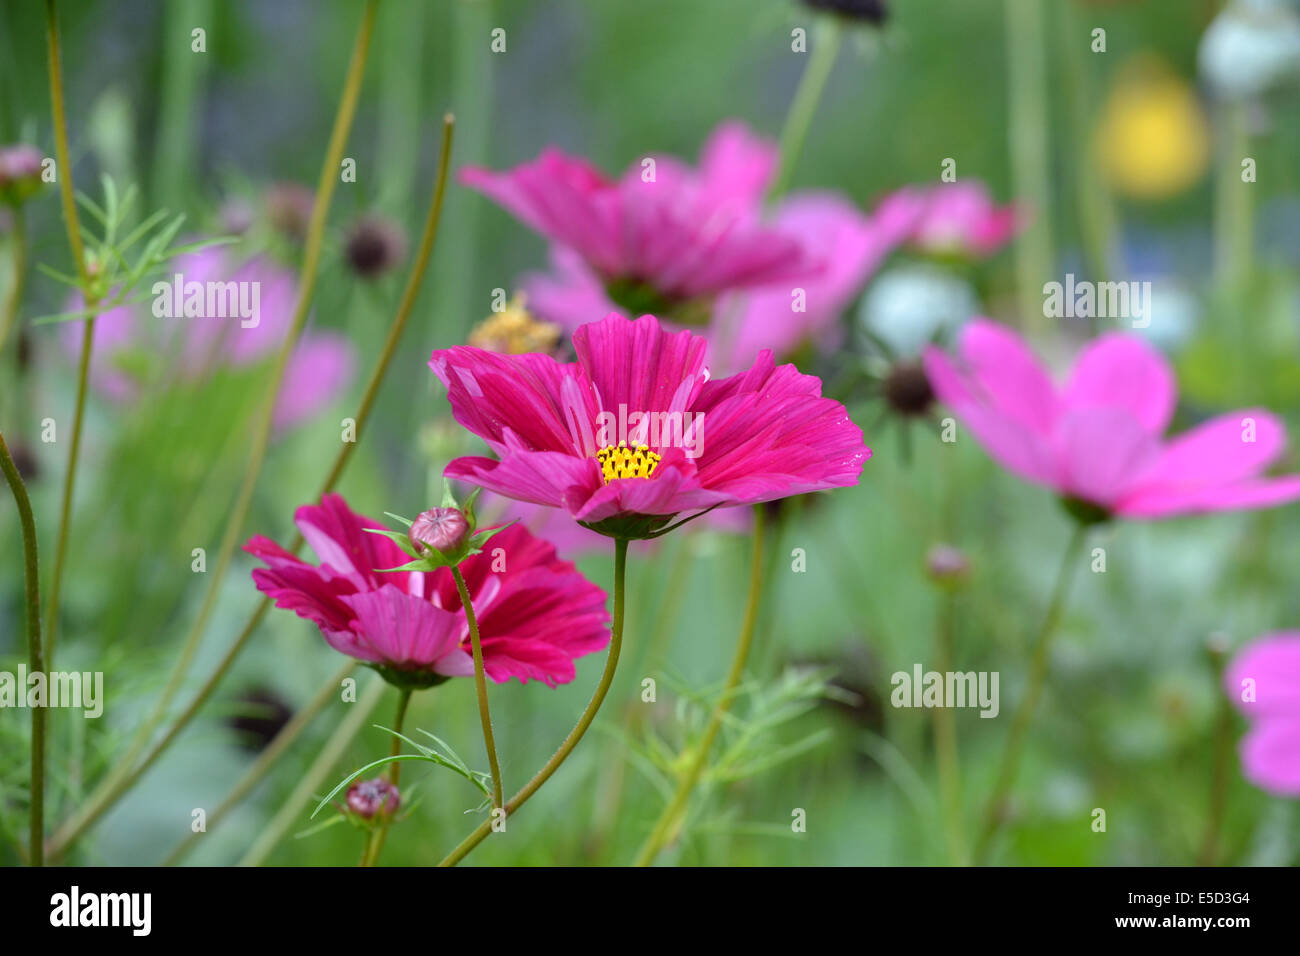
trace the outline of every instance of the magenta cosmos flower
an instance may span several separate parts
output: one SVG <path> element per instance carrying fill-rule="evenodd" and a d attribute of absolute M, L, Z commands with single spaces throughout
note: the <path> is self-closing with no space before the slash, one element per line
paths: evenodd
<path fill-rule="evenodd" d="M 1251 729 L 1242 740 L 1239 752 L 1245 776 L 1254 784 L 1270 792 L 1287 797 L 1300 797 L 1300 632 L 1280 632 L 1263 636 L 1240 651 L 1224 671 L 1225 690 L 1240 710 L 1252 723 Z"/>
<path fill-rule="evenodd" d="M 1300 498 L 1300 476 L 1261 478 L 1261 473 L 1284 452 L 1285 430 L 1278 418 L 1260 408 L 1222 414 L 1166 442 L 1162 437 L 1176 405 L 1176 380 L 1164 359 L 1139 338 L 1119 333 L 1102 334 L 1078 356 L 1063 387 L 1058 387 L 1018 335 L 988 320 L 976 319 L 963 329 L 955 358 L 931 346 L 924 355 L 925 368 L 936 395 L 951 408 L 999 463 L 1024 479 L 1056 489 L 1077 516 L 1097 521 L 1112 515 L 1128 518 L 1161 518 L 1180 514 L 1272 506 Z"/>
<path fill-rule="evenodd" d="M 563 508 L 585 525 L 613 537 L 642 538 L 661 532 L 674 515 L 722 506 L 749 504 L 855 483 L 870 452 L 841 404 L 821 396 L 821 381 L 788 365 L 777 366 L 766 350 L 748 371 L 711 382 L 704 361 L 706 339 L 685 330 L 671 334 L 651 315 L 632 321 L 613 313 L 601 321 L 580 327 L 572 338 L 578 362 L 566 365 L 542 354 L 503 355 L 465 346 L 433 352 L 429 365 L 446 387 L 456 421 L 485 440 L 499 459 L 464 457 L 452 461 L 444 473 L 517 500 Z"/>
<path fill-rule="evenodd" d="M 924 187 L 907 187 L 891 195 L 882 206 L 894 222 L 906 223 L 905 243 L 927 254 L 982 259 L 993 254 L 1023 227 L 1024 214 L 1015 205 L 997 206 L 985 184 L 971 180 Z"/>
<path fill-rule="evenodd" d="M 169 296 L 170 314 L 159 316 L 150 303 L 118 306 L 100 315 L 95 323 L 90 380 L 95 389 L 113 402 L 133 402 L 147 382 L 155 378 L 197 381 L 220 366 L 240 368 L 270 360 L 288 333 L 296 300 L 296 279 L 293 273 L 260 256 L 240 263 L 224 248 L 210 247 L 177 258 L 170 271 L 159 279 L 175 288 L 175 275 L 181 276 L 182 308 L 188 284 L 233 283 L 249 291 L 245 303 L 251 306 L 254 285 L 257 291 L 257 319 L 207 314 L 206 291 L 201 315 L 175 315 L 175 295 Z M 347 387 L 352 375 L 354 351 L 347 339 L 336 332 L 304 332 L 290 357 L 274 414 L 274 425 L 280 429 L 296 425 L 328 406 Z M 64 322 L 60 332 L 65 351 L 76 360 L 81 353 L 82 323 Z M 79 299 L 71 308 L 82 308 Z"/>
<path fill-rule="evenodd" d="M 830 192 L 800 192 L 781 201 L 768 217 L 762 213 L 763 195 L 776 169 L 777 146 L 757 138 L 741 124 L 731 121 L 713 132 L 695 169 L 673 157 L 654 156 L 655 178 L 647 182 L 645 161 L 635 162 L 620 179 L 610 180 L 580 160 L 551 149 L 534 161 L 500 174 L 473 167 L 462 172 L 462 181 L 488 195 L 552 242 L 552 273 L 524 278 L 530 310 L 571 330 L 599 315 L 652 313 L 664 320 L 700 328 L 710 340 L 710 362 L 729 371 L 747 366 L 762 347 L 784 357 L 809 338 L 834 337 L 836 318 L 886 255 L 901 241 L 912 222 L 895 216 L 867 218 L 847 199 Z"/>
<path fill-rule="evenodd" d="M 371 665 L 395 682 L 424 687 L 451 676 L 472 676 L 474 672 L 467 621 L 449 568 L 426 572 L 384 571 L 408 563 L 409 557 L 390 539 L 364 530 L 385 526 L 352 512 L 340 495 L 328 494 L 318 506 L 301 506 L 294 516 L 299 530 L 321 563 L 305 563 L 262 535 L 251 538 L 244 548 L 267 564 L 251 573 L 258 588 L 283 607 L 316 624 L 331 647 Z M 483 552 L 466 558 L 459 566 L 470 594 L 480 633 L 486 675 L 496 682 L 539 680 L 551 686 L 573 680 L 575 658 L 603 649 L 610 640 L 604 591 L 585 579 L 570 563 L 558 559 L 553 547 L 516 524 L 492 536 Z"/>

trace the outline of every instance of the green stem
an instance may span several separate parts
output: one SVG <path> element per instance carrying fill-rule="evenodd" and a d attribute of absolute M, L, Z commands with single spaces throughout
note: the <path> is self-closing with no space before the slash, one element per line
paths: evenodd
<path fill-rule="evenodd" d="M 1085 524 L 1077 523 L 1072 534 L 1054 586 L 1043 623 L 1033 644 L 1025 693 L 1014 716 L 994 787 L 986 808 L 983 827 L 976 843 L 974 855 L 977 863 L 983 859 L 993 838 L 1001 826 L 1005 799 L 1015 780 L 1027 732 L 1045 681 L 1051 639 L 1054 635 L 1065 607 L 1075 566 L 1088 529 Z"/>
<path fill-rule="evenodd" d="M 131 770 L 183 683 L 217 601 L 222 580 L 232 558 L 252 497 L 270 440 L 274 410 L 287 362 L 305 324 L 319 267 L 326 218 L 338 177 L 342 154 L 357 107 L 378 0 L 367 0 L 320 178 L 307 235 L 297 301 L 289 331 L 276 358 L 241 489 L 231 513 L 204 599 L 161 696 L 118 765 L 121 770 L 105 779 L 85 807 L 55 835 L 55 845 L 60 852 L 115 801 L 139 775 Z M 83 349 L 83 370 L 90 350 Z"/>
<path fill-rule="evenodd" d="M 788 189 L 814 115 L 837 57 L 842 38 L 842 29 L 835 18 L 829 17 L 822 21 L 782 130 L 780 141 L 780 166 L 768 194 L 769 201 L 778 198 Z"/>
<path fill-rule="evenodd" d="M 18 309 L 23 291 L 26 267 L 26 245 L 25 214 L 20 206 L 12 210 L 12 226 L 10 234 L 10 241 L 12 249 L 12 274 L 11 285 L 0 316 L 0 353 L 16 325 Z"/>
<path fill-rule="evenodd" d="M 402 751 L 402 739 L 397 735 L 402 733 L 406 714 L 412 693 L 411 688 L 401 688 L 393 728 L 396 732 L 393 737 L 389 756 L 398 757 Z M 384 822 L 368 836 L 362 859 L 361 866 L 375 866 L 382 851 L 390 823 Z M 400 778 L 401 762 L 395 760 L 387 767 L 387 777 L 395 789 L 399 786 Z"/>
<path fill-rule="evenodd" d="M 479 632 L 471 601 L 471 597 L 458 566 L 452 566 L 451 570 L 466 617 L 471 640 L 475 671 L 475 681 L 481 725 L 493 782 L 493 808 L 502 807 L 504 802 L 501 775 L 490 714 L 483 657 Z"/>
<path fill-rule="evenodd" d="M 80 281 L 86 308 L 93 311 L 97 301 L 85 253 L 75 199 L 69 150 L 61 64 L 61 44 L 56 0 L 46 0 L 46 13 L 50 94 L 62 208 L 69 244 Z M 72 433 L 67 467 L 62 492 L 59 522 L 48 599 L 45 657 L 52 667 L 58 630 L 61 583 L 67 553 L 71 513 L 83 426 L 95 321 L 92 314 L 84 321 Z"/>
<path fill-rule="evenodd" d="M 358 665 L 350 659 L 342 668 L 323 683 L 315 696 L 284 725 L 218 806 L 206 817 L 206 833 L 210 833 L 216 826 L 266 775 L 275 764 L 288 750 L 324 707 L 334 699 L 342 682 Z M 162 861 L 162 866 L 175 866 L 194 846 L 202 834 L 192 833 Z"/>
<path fill-rule="evenodd" d="M 557 770 L 581 740 L 596 716 L 610 688 L 617 666 L 621 650 L 624 620 L 626 558 L 629 540 L 615 538 L 614 603 L 611 637 L 606 664 L 599 683 L 589 703 L 573 729 L 550 760 L 504 806 L 506 817 L 512 816 Z M 438 864 L 443 867 L 456 865 L 492 832 L 494 819 L 490 818 L 482 823 Z"/>
<path fill-rule="evenodd" d="M 1017 282 L 1021 299 L 1022 321 L 1032 328 L 1041 328 L 1044 324 L 1041 290 L 1055 264 L 1050 216 L 1051 202 L 1048 85 L 1042 0 L 1005 0 L 1007 74 L 1010 115 L 1010 148 L 1013 178 L 1016 194 L 1032 209 L 1032 218 L 1016 242 Z"/>
<path fill-rule="evenodd" d="M 674 796 L 664 810 L 638 854 L 634 865 L 641 867 L 650 865 L 663 847 L 676 839 L 691 792 L 701 776 L 711 748 L 738 687 L 752 646 L 763 579 L 763 544 L 765 517 L 764 505 L 755 506 L 749 594 L 745 613 L 735 653 L 723 692 L 712 712 L 702 737 L 695 749 L 692 762 L 682 777 Z"/>
<path fill-rule="evenodd" d="M 1208 811 L 1205 830 L 1197 862 L 1201 866 L 1213 866 L 1218 864 L 1222 826 L 1226 808 L 1232 748 L 1233 709 L 1226 694 L 1220 694 L 1214 728 L 1212 766 Z M 1225 655 L 1218 647 L 1212 647 L 1210 653 L 1214 664 L 1217 683 L 1221 687 Z"/>
<path fill-rule="evenodd" d="M 240 866 L 256 866 L 261 864 L 294 824 L 303 808 L 320 787 L 328 774 L 341 757 L 381 698 L 388 685 L 380 678 L 376 677 L 367 688 L 364 694 L 352 707 L 352 711 L 341 723 L 275 816 L 258 836 L 238 864 Z"/>
<path fill-rule="evenodd" d="M 958 748 L 954 713 L 951 707 L 935 708 L 935 745 L 942 805 L 951 856 L 955 865 L 968 866 L 969 859 L 961 816 L 961 796 Z M 943 597 L 937 636 L 938 669 L 941 674 L 953 671 L 956 596 L 950 590 Z"/>
<path fill-rule="evenodd" d="M 28 635 L 29 669 L 32 674 L 45 672 L 40 630 L 39 569 L 35 524 L 29 497 L 2 435 L 0 435 L 0 467 L 12 491 L 19 514 L 22 533 L 25 565 L 26 622 Z M 44 783 L 46 708 L 42 706 L 31 707 L 31 765 L 29 859 L 32 866 L 42 866 L 44 861 Z"/>

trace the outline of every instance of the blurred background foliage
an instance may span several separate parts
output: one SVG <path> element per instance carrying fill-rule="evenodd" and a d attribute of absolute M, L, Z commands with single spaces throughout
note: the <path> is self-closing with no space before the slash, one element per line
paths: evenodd
<path fill-rule="evenodd" d="M 723 742 L 746 738 L 737 763 L 715 765 L 693 802 L 687 835 L 664 858 L 689 864 L 898 864 L 945 862 L 928 712 L 890 707 L 890 673 L 932 663 L 941 598 L 924 574 L 926 551 L 944 541 L 965 550 L 974 572 L 956 599 L 957 668 L 1000 671 L 1003 717 L 1011 714 L 1069 523 L 1048 494 L 1002 473 L 973 443 L 914 433 L 909 456 L 870 406 L 854 410 L 875 452 L 859 487 L 799 501 L 780 532 L 748 687 Z M 1088 217 L 1109 209 L 1116 276 L 1155 279 L 1175 308 L 1155 314 L 1152 334 L 1178 364 L 1182 397 L 1177 427 L 1237 402 L 1270 406 L 1300 428 L 1296 265 L 1300 265 L 1300 98 L 1293 87 L 1225 107 L 1198 72 L 1198 44 L 1222 4 L 1208 0 L 1042 3 L 1050 177 L 1045 214 L 1056 279 L 1088 258 Z M 815 15 L 794 0 L 384 1 L 349 155 L 359 175 L 336 194 L 311 323 L 348 334 L 365 371 L 377 354 L 406 270 L 363 281 L 345 266 L 346 228 L 363 214 L 383 214 L 416 236 L 434 172 L 441 115 L 457 114 L 456 164 L 515 165 L 554 143 L 614 173 L 650 151 L 695 157 L 712 127 L 733 116 L 775 140 L 804 66 L 789 37 Z M 1206 640 L 1218 633 L 1233 647 L 1265 631 L 1300 626 L 1294 568 L 1300 508 L 1117 527 L 1104 533 L 1107 573 L 1079 572 L 996 861 L 1032 864 L 1182 864 L 1202 859 L 1210 818 L 1219 677 Z M 352 0 L 118 0 L 65 5 L 65 67 L 76 182 L 93 196 L 100 171 L 143 189 L 146 207 L 186 212 L 188 233 L 220 234 L 231 203 L 259 204 L 268 184 L 315 182 L 360 9 Z M 207 582 L 190 570 L 192 547 L 215 548 L 238 484 L 265 367 L 230 373 L 123 407 L 91 397 L 62 624 L 61 668 L 104 670 L 108 701 L 100 721 L 53 711 L 49 819 L 63 820 L 118 753 L 160 687 Z M 633 559 L 625 663 L 594 731 L 527 809 L 469 859 L 479 863 L 627 863 L 663 805 L 662 785 L 727 668 L 743 609 L 748 540 L 697 528 Z M 793 184 L 840 190 L 866 206 L 902 184 L 936 182 L 946 156 L 1003 202 L 1019 197 L 1008 144 L 1008 6 L 995 0 L 897 0 L 882 34 L 855 31 L 839 55 Z M 492 291 L 545 264 L 545 243 L 476 194 L 452 187 L 429 280 L 341 490 L 359 513 L 414 513 L 435 502 L 441 466 L 476 443 L 454 428 L 426 362 L 430 349 L 458 343 L 490 310 Z M 73 854 L 84 863 L 155 863 L 189 834 L 192 808 L 213 808 L 257 753 L 246 719 L 303 704 L 341 663 L 308 622 L 273 611 L 203 717 Z M 51 326 L 26 326 L 30 357 L 21 388 L 6 387 L 3 425 L 34 454 L 31 486 L 48 561 L 66 445 L 39 443 L 39 420 L 69 421 L 76 375 Z M 602 667 L 593 656 L 565 688 L 492 686 L 492 703 L 507 793 L 531 776 L 571 727 Z M 246 529 L 288 541 L 293 510 L 317 490 L 365 379 L 361 372 L 339 406 L 276 439 Z M 52 150 L 41 6 L 9 0 L 0 5 L 0 139 Z M 333 702 L 232 817 L 199 839 L 190 862 L 235 863 L 264 829 L 354 705 Z M 403 781 L 420 805 L 390 836 L 386 864 L 434 863 L 475 824 L 479 794 L 459 776 L 420 767 Z M 1300 860 L 1296 807 L 1246 785 L 1232 756 L 1217 862 L 1283 864 Z M 1228 276 L 1215 263 L 1235 215 L 1215 198 L 1223 142 L 1236 119 L 1259 169 L 1245 268 Z M 442 736 L 476 769 L 485 769 L 471 681 L 455 681 L 416 696 L 406 725 Z M 978 267 L 985 313 L 1036 330 L 1038 347 L 1060 365 L 1088 332 L 1066 319 L 1051 328 L 1020 311 L 1012 250 Z M 958 710 L 966 827 L 973 829 L 990 788 L 1007 723 Z M 13 671 L 23 656 L 17 520 L 0 507 L 0 666 Z M 9 838 L 22 832 L 27 751 L 25 712 L 0 712 L 0 824 Z M 266 859 L 287 864 L 354 862 L 361 840 L 348 826 L 308 831 L 307 805 Z M 192 673 L 196 683 L 230 643 L 258 597 L 238 557 Z M 387 751 L 394 694 L 390 689 L 315 794 Z M 54 191 L 27 209 L 33 261 L 70 269 Z M 1143 172 L 1123 169 L 1171 142 L 1181 184 L 1171 195 L 1142 195 Z M 1142 121 L 1143 92 L 1121 96 L 1152 70 L 1186 120 Z M 33 272 L 23 317 L 60 311 L 64 291 Z M 609 556 L 586 555 L 580 566 L 608 587 Z M 206 28 L 207 54 L 190 53 L 192 27 Z M 489 31 L 506 29 L 507 53 L 489 52 Z M 1092 28 L 1106 29 L 1106 53 L 1087 51 Z M 641 702 L 644 677 L 658 677 L 658 702 Z M 791 549 L 806 550 L 807 573 L 790 573 Z M 1107 810 L 1107 833 L 1091 831 L 1094 807 Z M 807 811 L 806 833 L 790 832 L 795 808 Z"/>

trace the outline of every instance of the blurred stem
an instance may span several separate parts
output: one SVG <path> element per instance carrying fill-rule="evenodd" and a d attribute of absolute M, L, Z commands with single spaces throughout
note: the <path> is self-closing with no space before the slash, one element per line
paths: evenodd
<path fill-rule="evenodd" d="M 556 771 L 582 739 L 600 708 L 612 683 L 621 651 L 625 609 L 625 582 L 628 539 L 615 538 L 614 543 L 614 605 L 610 642 L 606 664 L 599 683 L 592 697 L 577 723 L 556 752 L 528 783 L 504 805 L 506 819 L 512 816 Z M 492 832 L 494 818 L 490 818 L 482 823 L 438 864 L 442 867 L 455 866 Z"/>
<path fill-rule="evenodd" d="M 980 863 L 986 855 L 990 842 L 1001 826 L 1003 804 L 1015 780 L 1027 732 L 1045 681 L 1051 639 L 1055 634 L 1067 600 L 1073 573 L 1088 532 L 1088 525 L 1077 522 L 1065 551 L 1043 622 L 1032 647 L 1030 664 L 1025 693 L 1014 716 L 993 791 L 987 805 L 984 824 L 974 850 L 975 862 Z"/>
<path fill-rule="evenodd" d="M 48 63 L 51 103 L 62 208 L 69 244 L 81 286 L 85 307 L 93 313 L 84 321 L 72 435 L 61 500 L 60 515 L 48 599 L 45 658 L 52 667 L 58 630 L 61 583 L 66 557 L 71 512 L 80 447 L 95 322 L 93 311 L 97 304 L 85 255 L 75 198 L 68 142 L 61 64 L 61 44 L 56 0 L 46 0 Z"/>
<path fill-rule="evenodd" d="M 475 671 L 475 681 L 480 719 L 493 782 L 493 808 L 500 808 L 504 803 L 501 776 L 491 720 L 480 636 L 471 601 L 471 597 L 458 566 L 453 565 L 451 569 L 466 617 L 471 641 Z"/>
<path fill-rule="evenodd" d="M 768 201 L 774 200 L 787 192 L 813 118 L 836 60 L 844 31 L 835 17 L 826 17 L 821 20 L 800 81 L 783 127 L 779 144 L 780 166 L 768 193 Z"/>
<path fill-rule="evenodd" d="M 61 851 L 119 797 L 140 774 L 131 769 L 183 683 L 216 602 L 249 507 L 270 440 L 274 411 L 288 359 L 298 340 L 309 311 L 318 271 L 326 219 L 338 178 L 341 160 L 360 94 L 378 0 L 367 0 L 357 35 L 342 96 L 327 149 L 306 239 L 304 259 L 298 284 L 298 297 L 289 331 L 277 355 L 239 495 L 232 510 L 203 602 L 161 695 L 114 774 L 110 774 L 92 796 L 88 804 L 55 834 L 56 852 Z M 82 358 L 83 380 L 90 347 L 85 347 Z"/>
<path fill-rule="evenodd" d="M 1010 148 L 1015 194 L 1032 208 L 1032 218 L 1016 242 L 1017 283 L 1021 301 L 1022 320 L 1029 329 L 1041 330 L 1045 324 L 1041 290 L 1055 264 L 1050 217 L 1049 114 L 1047 96 L 1046 44 L 1043 0 L 1005 0 L 1006 46 L 1010 119 Z"/>
<path fill-rule="evenodd" d="M 210 54 L 197 54 L 192 50 L 191 29 L 200 25 L 210 34 L 212 25 L 211 0 L 177 0 L 167 5 L 164 15 L 161 94 L 154 161 L 154 205 L 176 210 L 184 207 L 185 182 L 194 174 L 194 146 L 200 141 L 194 129 L 200 112 L 194 108 L 199 86 Z M 207 36 L 205 42 L 210 43 L 212 38 Z"/>
<path fill-rule="evenodd" d="M 935 745 L 942 805 L 951 856 L 955 865 L 964 866 L 970 864 L 962 820 L 960 775 L 957 737 L 953 707 L 935 707 Z M 942 596 L 936 640 L 938 659 L 938 670 L 942 675 L 951 672 L 954 658 L 954 636 L 956 616 L 956 595 L 949 589 Z"/>
<path fill-rule="evenodd" d="M 206 818 L 206 833 L 210 833 L 215 827 L 264 777 L 326 705 L 332 700 L 343 680 L 348 677 L 357 666 L 357 662 L 349 660 L 342 668 L 324 682 L 314 697 L 285 724 L 218 806 Z M 202 834 L 192 833 L 162 861 L 162 866 L 175 866 L 194 846 Z"/>
<path fill-rule="evenodd" d="M 388 685 L 380 677 L 375 677 L 362 696 L 352 707 L 352 711 L 340 724 L 279 811 L 258 836 L 238 864 L 240 866 L 259 866 L 293 825 L 299 814 L 341 757 L 381 698 Z"/>
<path fill-rule="evenodd" d="M 391 757 L 398 757 L 402 751 L 402 740 L 398 735 L 402 733 L 406 714 L 412 693 L 411 688 L 401 688 L 393 728 L 394 732 L 390 752 Z M 361 863 L 362 866 L 375 866 L 382 851 L 391 819 L 371 832 L 367 840 Z M 399 787 L 401 763 L 395 760 L 387 768 L 387 777 L 394 788 Z"/>
<path fill-rule="evenodd" d="M 1222 825 L 1226 807 L 1232 745 L 1233 710 L 1227 694 L 1220 694 L 1215 721 L 1213 741 L 1213 752 L 1208 812 L 1205 830 L 1197 862 L 1201 866 L 1213 866 L 1218 864 Z M 1222 686 L 1224 656 L 1222 652 L 1212 651 L 1211 656 L 1215 666 L 1216 686 Z"/>
<path fill-rule="evenodd" d="M 1115 272 L 1113 258 L 1115 254 L 1116 214 L 1113 198 L 1093 159 L 1092 144 L 1089 131 L 1092 127 L 1089 64 L 1085 51 L 1087 32 L 1081 26 L 1077 8 L 1073 1 L 1060 4 L 1060 45 L 1063 52 L 1065 89 L 1071 131 L 1077 137 L 1073 145 L 1075 198 L 1082 239 L 1082 252 L 1089 279 L 1097 283 L 1108 281 Z M 1098 333 L 1096 317 L 1089 317 L 1092 334 Z"/>
<path fill-rule="evenodd" d="M 745 613 L 735 653 L 722 694 L 714 708 L 701 738 L 695 749 L 692 762 L 682 777 L 673 798 L 665 808 L 638 854 L 634 865 L 641 867 L 650 865 L 662 848 L 676 838 L 691 793 L 701 775 L 710 751 L 739 684 L 752 646 L 763 579 L 763 544 L 766 515 L 764 504 L 755 505 L 749 592 Z"/>
<path fill-rule="evenodd" d="M 0 467 L 11 489 L 19 515 L 24 550 L 26 619 L 28 638 L 28 667 L 31 674 L 45 673 L 45 666 L 41 638 L 39 588 L 39 568 L 35 524 L 29 497 L 2 435 L 0 433 Z M 44 862 L 44 803 L 46 706 L 35 706 L 31 709 L 31 777 L 29 809 L 29 843 L 28 858 L 31 865 L 42 866 Z M 26 693 L 26 688 L 19 688 L 18 693 Z"/>
<path fill-rule="evenodd" d="M 24 286 L 27 248 L 24 210 L 19 206 L 12 209 L 12 225 L 10 233 L 10 240 L 12 256 L 12 272 L 10 288 L 0 315 L 0 353 L 3 353 L 4 347 L 16 325 L 18 310 Z"/>
<path fill-rule="evenodd" d="M 1215 275 L 1223 301 L 1233 302 L 1246 293 L 1253 253 L 1253 209 L 1250 191 L 1254 185 L 1243 182 L 1241 164 L 1249 151 L 1249 135 L 1245 103 L 1229 102 L 1221 107 L 1220 121 L 1221 141 L 1219 145 L 1214 218 Z M 1237 390 L 1242 393 L 1248 388 L 1253 345 L 1258 340 L 1251 335 L 1257 323 L 1240 321 L 1237 334 L 1241 347 L 1235 350 L 1233 362 Z"/>

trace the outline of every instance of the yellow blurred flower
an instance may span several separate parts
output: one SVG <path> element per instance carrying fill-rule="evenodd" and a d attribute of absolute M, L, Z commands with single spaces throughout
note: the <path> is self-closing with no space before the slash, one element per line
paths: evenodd
<path fill-rule="evenodd" d="M 506 354 L 549 353 L 555 350 L 561 340 L 562 330 L 560 326 L 534 318 L 525 308 L 525 297 L 518 292 L 501 312 L 494 312 L 475 327 L 468 337 L 468 345 L 491 351 Z"/>
<path fill-rule="evenodd" d="M 1116 192 L 1133 198 L 1156 200 L 1176 195 L 1198 182 L 1206 172 L 1211 154 L 1207 121 L 1192 86 L 1156 57 L 1143 55 L 1128 62 L 1121 70 L 1105 104 L 1093 135 L 1094 156 Z"/>

